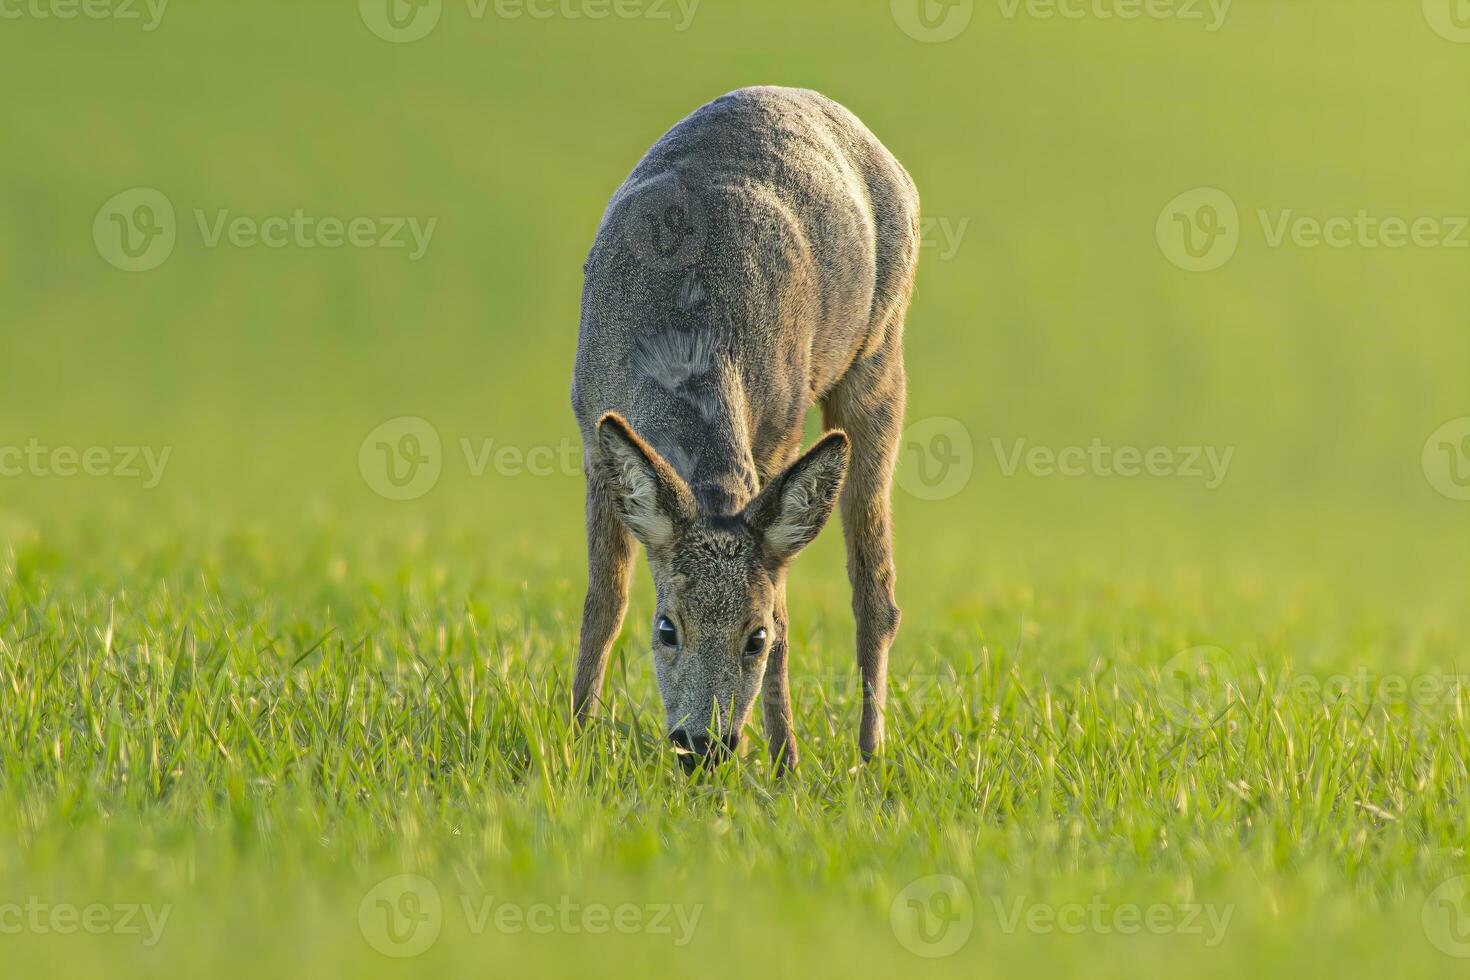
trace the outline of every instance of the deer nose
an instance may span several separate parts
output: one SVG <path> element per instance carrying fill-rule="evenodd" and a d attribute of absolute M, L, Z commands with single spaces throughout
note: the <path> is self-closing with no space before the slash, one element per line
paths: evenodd
<path fill-rule="evenodd" d="M 681 728 L 670 732 L 670 739 L 674 746 L 681 751 L 681 760 L 687 770 L 691 770 L 699 762 L 717 762 L 722 761 L 734 753 L 739 744 L 739 736 L 734 734 L 715 739 L 707 732 L 691 733 Z"/>

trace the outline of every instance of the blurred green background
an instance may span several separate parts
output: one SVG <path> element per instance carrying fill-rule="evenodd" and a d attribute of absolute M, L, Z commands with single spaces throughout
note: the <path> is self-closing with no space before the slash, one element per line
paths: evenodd
<path fill-rule="evenodd" d="M 175 4 L 153 30 L 124 20 L 6 20 L 0 39 L 8 151 L 0 159 L 1 440 L 12 444 L 173 446 L 165 480 L 147 493 L 125 480 L 7 479 L 0 487 L 12 521 L 128 499 L 140 530 L 180 505 L 273 518 L 314 507 L 362 507 L 384 523 L 443 521 L 576 560 L 581 474 L 470 476 L 459 440 L 529 449 L 577 439 L 567 402 L 583 260 L 606 200 L 651 141 L 698 104 L 745 83 L 815 87 L 849 106 L 881 136 L 917 179 L 930 227 L 908 331 L 911 419 L 957 418 L 974 443 L 974 480 L 941 502 L 899 496 L 908 563 L 924 563 L 959 538 L 959 563 L 1094 553 L 1109 564 L 1163 551 L 1200 561 L 1274 548 L 1313 567 L 1388 571 L 1387 581 L 1463 565 L 1469 507 L 1435 492 L 1419 464 L 1423 443 L 1443 422 L 1470 414 L 1465 248 L 1271 247 L 1257 215 L 1439 217 L 1470 214 L 1464 164 L 1470 147 L 1470 48 L 1439 37 L 1415 3 L 1236 3 L 1216 31 L 1207 6 L 1196 19 L 1041 18 L 982 2 L 964 32 L 941 44 L 908 37 L 884 2 L 702 3 L 682 32 L 679 7 L 632 7 L 658 17 L 514 19 L 450 2 L 428 36 L 408 44 L 381 40 L 351 3 Z M 1109 445 L 1234 447 L 1228 479 L 1212 492 L 1193 479 L 1004 477 L 991 440 L 1059 448 L 1098 439 Z M 407 249 L 206 246 L 197 214 L 262 219 L 301 210 L 312 217 L 436 220 L 427 253 L 411 262 Z M 443 479 L 430 494 L 405 504 L 377 500 L 358 474 L 358 446 L 377 424 L 402 415 L 427 418 L 444 439 Z M 177 210 L 177 246 L 158 269 L 128 274 L 102 260 L 91 236 L 93 217 L 112 196 L 138 186 L 159 189 Z M 1220 187 L 1239 207 L 1238 251 L 1221 269 L 1193 274 L 1170 263 L 1154 236 L 1160 211 L 1181 192 Z"/>
<path fill-rule="evenodd" d="M 556 599 L 558 656 L 574 631 L 582 582 L 580 449 L 568 399 L 583 262 L 608 197 L 656 137 L 698 105 L 744 84 L 815 87 L 857 113 L 913 173 L 929 221 L 906 341 L 915 460 L 944 432 L 963 472 L 939 494 L 912 479 L 895 491 L 905 624 L 962 624 L 999 588 L 1025 597 L 1059 582 L 1161 585 L 1203 598 L 1222 590 L 1290 607 L 1302 594 L 1428 632 L 1463 624 L 1470 509 L 1454 476 L 1470 473 L 1470 424 L 1446 430 L 1443 467 L 1425 463 L 1426 440 L 1470 411 L 1470 230 L 1470 48 L 1453 0 L 1237 0 L 1218 22 L 1207 3 L 1176 3 L 1177 16 L 1120 18 L 1127 1 L 1064 4 L 1077 18 L 1006 2 L 925 6 L 951 39 L 930 41 L 904 0 L 703 0 L 693 8 L 626 0 L 637 16 L 567 16 L 604 8 L 570 0 L 545 19 L 445 0 L 423 38 L 391 41 L 383 2 L 172 2 L 158 21 L 54 16 L 65 0 L 25 0 L 0 18 L 0 447 L 145 447 L 170 454 L 161 479 L 22 473 L 0 477 L 0 529 L 8 575 L 39 566 L 57 590 L 92 596 L 169 578 L 179 554 L 293 617 L 338 599 L 332 583 L 360 574 L 435 594 L 489 594 L 510 605 L 521 586 Z M 1211 447 L 1234 454 L 1218 488 L 1194 477 L 1006 474 L 1000 446 Z M 210 245 L 199 221 L 293 215 L 434 221 L 427 249 Z M 159 191 L 175 211 L 174 249 L 155 269 L 128 272 L 109 261 L 93 230 L 112 227 L 108 203 L 140 187 Z M 438 481 L 411 500 L 388 500 L 362 448 L 380 425 L 423 418 L 440 438 Z M 1343 248 L 1271 241 L 1283 215 L 1320 221 L 1362 213 L 1409 223 L 1429 217 L 1450 244 L 1380 248 L 1354 230 Z M 1222 229 L 1235 251 L 1209 272 L 1181 269 L 1170 203 L 1201 187 L 1222 190 L 1236 211 Z M 794 615 L 846 604 L 839 538 L 829 531 L 794 573 Z M 643 642 L 647 584 L 641 571 L 629 645 Z M 516 453 L 554 461 L 548 474 L 525 473 Z M 1325 617 L 1315 643 L 1354 627 Z M 511 450 L 476 474 L 470 455 Z M 1463 644 L 1440 632 L 1436 649 L 1462 656 Z"/>

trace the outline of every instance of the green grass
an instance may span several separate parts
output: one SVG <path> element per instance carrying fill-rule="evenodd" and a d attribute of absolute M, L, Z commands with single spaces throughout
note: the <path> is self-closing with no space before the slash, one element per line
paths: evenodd
<path fill-rule="evenodd" d="M 475 20 L 457 3 L 422 42 L 391 45 L 368 32 L 350 1 L 171 4 L 155 32 L 109 21 L 0 19 L 0 448 L 146 446 L 171 453 L 157 487 L 119 476 L 0 475 L 0 961 L 14 975 L 195 976 L 690 975 L 697 971 L 791 975 L 1461 976 L 1465 960 L 1444 954 L 1457 878 L 1468 873 L 1466 710 L 1470 505 L 1438 492 L 1420 457 L 1431 432 L 1470 412 L 1463 250 L 1271 247 L 1258 215 L 1468 215 L 1467 47 L 1437 36 L 1417 2 L 1238 0 L 1218 32 L 1180 21 L 1009 18 L 986 2 L 961 38 L 925 45 L 899 31 L 885 0 L 705 0 L 687 32 L 647 20 Z M 895 491 L 903 630 L 893 654 L 890 741 L 876 764 L 857 762 L 851 621 L 840 537 L 830 528 L 797 564 L 791 584 L 800 774 L 775 781 L 756 732 L 740 764 L 690 781 L 666 751 L 646 652 L 652 605 L 642 568 L 599 725 L 575 738 L 565 704 L 583 582 L 580 473 L 473 469 L 462 448 L 579 449 L 567 401 L 583 259 L 606 199 L 652 139 L 697 104 L 745 83 L 819 87 L 861 114 L 915 174 L 927 215 L 963 232 L 954 249 L 926 248 L 906 340 L 911 420 L 946 419 L 974 473 L 940 501 Z M 299 209 L 318 216 L 438 219 L 430 251 L 209 247 L 194 212 L 268 217 Z M 1023 438 L 1029 446 L 1204 446 L 1234 451 L 1225 480 L 1007 473 L 1002 452 Z M 91 233 L 102 202 L 131 187 L 158 188 L 179 212 L 178 245 L 157 270 L 128 274 L 104 262 Z M 441 434 L 443 475 L 429 494 L 403 503 L 376 497 L 359 466 L 359 446 L 385 419 L 424 417 Z M 1240 208 L 1236 256 L 1208 274 L 1176 269 L 1154 237 L 1163 205 L 1194 187 L 1222 188 Z M 384 956 L 383 910 L 421 911 L 438 895 L 438 940 L 413 959 Z M 92 907 L 149 906 L 163 934 L 52 929 Z M 693 933 L 583 929 L 625 904 L 678 907 Z M 974 929 L 951 956 L 916 956 L 912 899 L 937 931 L 947 909 Z M 550 933 L 494 927 L 499 906 L 557 918 Z M 406 873 L 431 881 L 433 892 L 392 893 Z"/>
<path fill-rule="evenodd" d="M 141 903 L 173 910 L 156 947 L 136 935 L 7 935 L 8 961 L 30 969 L 57 962 L 119 975 L 243 967 L 295 976 L 325 969 L 377 976 L 491 968 L 674 971 L 709 962 L 795 974 L 828 968 L 1004 973 L 1014 969 L 1137 969 L 1227 976 L 1265 965 L 1285 971 L 1453 975 L 1458 965 L 1431 946 L 1419 918 L 1426 893 L 1463 872 L 1470 728 L 1455 659 L 1463 617 L 1436 624 L 1381 618 L 1304 591 L 1288 597 L 1223 583 L 1125 584 L 1082 579 L 966 588 L 964 610 L 920 601 L 895 658 L 890 742 L 877 764 L 859 764 L 845 604 L 812 598 L 802 578 L 822 576 L 806 558 L 796 577 L 796 720 L 806 754 L 798 777 L 777 781 L 756 743 L 740 763 L 701 779 L 684 778 L 666 749 L 638 623 L 612 671 L 610 714 L 581 739 L 570 730 L 567 707 L 574 596 L 567 584 L 517 585 L 474 556 L 491 549 L 430 538 L 417 548 L 357 548 L 341 527 L 320 526 L 281 543 L 240 535 L 202 544 L 159 540 L 118 580 L 79 589 L 66 572 L 91 562 L 68 545 L 9 553 L 0 603 L 0 756 L 4 761 L 0 894 L 52 903 Z M 686 945 L 682 934 L 474 931 L 471 915 L 487 897 L 516 905 L 677 905 L 698 919 Z M 405 872 L 428 878 L 442 897 L 442 936 L 421 956 L 401 962 L 380 957 L 359 929 L 359 904 L 378 882 Z M 890 923 L 890 908 L 908 883 L 937 873 L 957 877 L 972 898 L 974 934 L 955 955 L 931 962 L 911 955 Z M 1019 901 L 1026 910 L 1166 905 L 1183 931 L 1123 935 L 1105 910 L 1079 933 L 1007 925 Z M 1190 697 L 1169 669 L 1181 651 L 1204 643 L 1227 647 L 1229 683 Z M 1330 685 L 1353 668 L 1364 672 L 1345 692 Z M 1394 688 L 1391 676 L 1439 687 Z"/>

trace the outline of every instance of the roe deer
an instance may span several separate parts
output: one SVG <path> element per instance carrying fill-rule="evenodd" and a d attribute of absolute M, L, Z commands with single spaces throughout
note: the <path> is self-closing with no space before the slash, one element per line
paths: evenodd
<path fill-rule="evenodd" d="M 771 754 L 778 772 L 798 763 L 788 684 L 787 566 L 817 536 L 840 493 L 863 695 L 859 744 L 865 760 L 878 750 L 883 737 L 887 654 L 898 627 L 890 499 L 906 394 L 900 341 L 920 246 L 918 193 L 904 168 L 851 112 L 816 92 L 773 87 L 738 89 L 696 110 L 656 142 L 613 196 L 601 221 L 586 264 L 572 401 L 583 435 L 589 572 L 572 700 L 579 723 L 596 712 L 608 657 L 625 615 L 635 539 L 644 544 L 656 589 L 652 656 L 671 737 L 687 769 L 734 753 L 759 689 Z M 817 402 L 830 432 L 799 459 L 804 415 Z"/>

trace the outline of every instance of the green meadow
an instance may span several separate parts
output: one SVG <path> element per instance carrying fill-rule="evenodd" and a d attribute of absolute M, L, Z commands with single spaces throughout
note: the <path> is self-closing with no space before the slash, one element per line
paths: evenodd
<path fill-rule="evenodd" d="M 139 976 L 774 975 L 1463 976 L 1470 953 L 1470 549 L 1470 228 L 1470 12 L 1462 0 L 975 0 L 701 0 L 405 0 L 154 3 L 0 0 L 0 889 L 0 959 L 12 976 Z M 609 195 L 660 133 L 704 101 L 750 83 L 815 87 L 858 113 L 914 174 L 926 215 L 919 283 L 906 330 L 910 426 L 895 492 L 903 628 L 892 654 L 888 745 L 871 765 L 859 762 L 852 624 L 840 531 L 831 526 L 792 570 L 793 684 L 802 769 L 776 780 L 757 723 L 739 762 L 691 780 L 669 754 L 648 657 L 652 590 L 642 563 L 599 724 L 575 734 L 567 705 L 584 581 L 581 448 L 568 399 L 584 258 Z"/>

